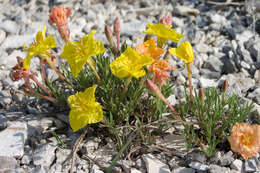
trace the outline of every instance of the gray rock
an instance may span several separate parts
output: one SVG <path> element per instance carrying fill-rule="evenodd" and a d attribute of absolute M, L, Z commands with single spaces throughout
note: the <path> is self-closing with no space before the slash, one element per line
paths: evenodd
<path fill-rule="evenodd" d="M 222 167 L 221 167 L 217 165 L 210 165 L 209 168 L 209 172 L 212 173 L 230 173 L 230 168 Z"/>
<path fill-rule="evenodd" d="M 83 154 L 93 154 L 98 147 L 100 142 L 100 139 L 98 138 L 90 138 L 89 140 L 84 143 L 81 144 L 82 146 L 80 150 Z"/>
<path fill-rule="evenodd" d="M 38 115 L 34 115 L 30 114 L 25 117 L 27 119 L 28 127 L 28 135 L 29 137 L 33 136 L 37 136 L 45 132 L 51 127 L 54 125 L 54 121 L 53 118 L 49 117 L 45 117 Z"/>
<path fill-rule="evenodd" d="M 222 70 L 222 74 L 227 74 L 236 72 L 237 70 L 236 66 L 234 61 L 235 57 L 233 57 L 233 53 L 232 51 L 228 52 L 232 54 L 232 57 L 225 56 L 220 59 L 224 65 L 223 66 Z"/>
<path fill-rule="evenodd" d="M 219 160 L 219 164 L 222 166 L 229 166 L 234 160 L 233 156 L 232 158 L 233 153 L 230 151 L 229 152 L 223 155 Z"/>
<path fill-rule="evenodd" d="M 104 173 L 104 172 L 98 169 L 92 169 L 91 173 Z"/>
<path fill-rule="evenodd" d="M 247 63 L 252 64 L 253 63 L 253 59 L 252 59 L 250 54 L 248 50 L 245 49 L 243 45 L 238 45 L 236 51 L 236 52 L 240 57 L 242 59 Z"/>
<path fill-rule="evenodd" d="M 6 90 L 2 90 L 4 91 L 0 92 L 0 105 L 4 107 L 7 105 L 11 105 L 10 104 L 12 101 L 12 97 L 10 93 L 10 91 Z"/>
<path fill-rule="evenodd" d="M 231 163 L 230 167 L 233 169 L 241 171 L 242 169 L 243 162 L 241 160 L 237 159 L 236 159 Z"/>
<path fill-rule="evenodd" d="M 200 14 L 199 10 L 196 9 L 189 6 L 181 6 L 179 5 L 175 7 L 174 8 L 173 10 L 175 14 L 183 16 L 195 15 L 199 15 Z"/>
<path fill-rule="evenodd" d="M 171 172 L 174 173 L 195 173 L 196 171 L 194 169 L 182 167 L 180 167 L 175 169 Z"/>
<path fill-rule="evenodd" d="M 26 53 L 19 50 L 14 50 L 10 55 L 6 57 L 7 56 L 1 56 L 0 59 L 0 65 L 6 66 L 4 67 L 10 69 L 16 65 L 17 65 L 17 58 L 15 57 L 19 56 L 23 58 L 25 58 L 26 54 Z"/>
<path fill-rule="evenodd" d="M 257 104 L 260 104 L 260 87 L 258 84 L 258 87 L 252 92 L 248 94 L 248 98 L 250 98 L 254 100 L 254 102 L 255 100 Z"/>
<path fill-rule="evenodd" d="M 260 49 L 259 51 L 260 44 L 260 40 L 258 41 L 257 42 L 252 44 L 253 45 L 248 48 L 248 49 L 253 60 L 257 62 L 260 62 Z"/>
<path fill-rule="evenodd" d="M 142 157 L 145 163 L 147 171 L 147 173 L 169 173 L 171 172 L 168 165 L 167 165 L 163 163 L 152 155 L 150 154 L 145 154 L 143 155 L 142 156 Z"/>
<path fill-rule="evenodd" d="M 214 88 L 218 85 L 216 81 L 212 79 L 207 79 L 203 77 L 200 77 L 199 80 L 199 86 L 202 88 L 207 88 L 214 87 Z"/>
<path fill-rule="evenodd" d="M 206 156 L 204 155 L 206 154 L 194 152 L 189 155 L 189 156 L 192 161 L 197 161 L 201 163 L 205 163 L 207 160 Z"/>
<path fill-rule="evenodd" d="M 211 71 L 211 70 L 203 68 L 200 69 L 201 76 L 207 79 L 216 79 L 220 78 L 221 74 L 220 72 Z"/>
<path fill-rule="evenodd" d="M 3 129 L 7 128 L 7 124 L 8 120 L 4 115 L 0 114 L 0 131 L 5 130 Z"/>
<path fill-rule="evenodd" d="M 254 33 L 250 30 L 246 30 L 241 33 L 242 34 L 237 34 L 236 36 L 236 40 L 241 43 L 243 44 L 245 42 L 249 40 L 249 38 L 250 38 L 254 37 Z"/>
<path fill-rule="evenodd" d="M 209 168 L 209 166 L 201 163 L 200 162 L 196 162 L 192 161 L 189 165 L 189 167 L 190 167 L 197 170 L 202 171 L 207 171 Z"/>
<path fill-rule="evenodd" d="M 142 172 L 134 168 L 131 168 L 131 169 L 130 173 L 142 173 Z"/>
<path fill-rule="evenodd" d="M 19 25 L 15 22 L 10 20 L 6 20 L 2 22 L 0 22 L 0 28 L 4 30 L 6 32 L 12 34 L 17 34 L 19 31 Z"/>
<path fill-rule="evenodd" d="M 173 106 L 177 104 L 178 103 L 175 97 L 175 95 L 170 95 L 167 99 L 172 106 L 173 104 Z"/>
<path fill-rule="evenodd" d="M 222 68 L 224 64 L 220 61 L 221 60 L 213 56 L 210 56 L 208 61 L 206 63 L 204 67 L 205 68 L 207 68 L 211 70 L 211 71 L 220 72 L 222 71 Z"/>
<path fill-rule="evenodd" d="M 21 164 L 28 165 L 29 165 L 32 160 L 32 156 L 27 154 L 26 154 L 22 157 Z"/>
<path fill-rule="evenodd" d="M 124 23 L 121 25 L 121 34 L 124 35 L 131 36 L 135 35 L 140 36 L 144 36 L 145 34 L 141 32 L 144 31 L 146 29 L 146 25 L 147 21 L 143 21 L 135 20 L 130 22 Z"/>
<path fill-rule="evenodd" d="M 258 168 L 258 166 L 260 163 L 256 158 L 251 158 L 253 159 L 249 159 L 245 161 L 245 171 L 248 172 L 253 172 L 260 171 Z"/>
<path fill-rule="evenodd" d="M 0 167 L 0 172 L 9 172 L 14 170 L 18 164 L 15 158 L 11 157 L 4 156 L 0 156 L 0 164 L 1 162 Z"/>
<path fill-rule="evenodd" d="M 64 162 L 69 156 L 71 152 L 71 150 L 67 149 L 63 149 L 57 148 L 56 152 L 56 156 L 57 160 L 56 158 L 56 163 L 61 164 L 65 163 Z"/>
<path fill-rule="evenodd" d="M 1 29 L 0 30 L 0 46 L 1 44 L 5 39 L 6 37 L 6 33 Z"/>
<path fill-rule="evenodd" d="M 209 14 L 211 15 L 209 16 L 212 23 L 216 23 L 224 25 L 228 25 L 226 24 L 229 23 L 229 21 L 227 21 L 226 17 L 222 15 L 215 13 L 211 13 L 213 14 Z"/>
<path fill-rule="evenodd" d="M 200 53 L 208 53 L 212 52 L 212 48 L 208 45 L 203 43 L 198 43 L 200 44 L 195 45 L 195 50 Z"/>
<path fill-rule="evenodd" d="M 30 45 L 29 44 L 33 42 L 33 40 L 34 36 L 32 34 L 28 35 L 30 34 L 26 35 L 12 35 L 7 37 L 4 41 L 1 46 L 3 50 L 4 49 L 14 49 L 21 48 L 25 45 L 24 44 Z"/>
<path fill-rule="evenodd" d="M 45 166 L 49 168 L 50 166 L 53 162 L 55 158 L 55 151 L 57 147 L 47 143 L 48 144 L 43 144 L 37 147 L 33 156 L 33 164 L 37 166 Z"/>
<path fill-rule="evenodd" d="M 5 130 L 1 131 L 0 132 L 0 139 L 6 139 L 4 140 L 0 140 L 0 156 L 3 156 L 20 158 L 23 156 L 24 152 L 24 146 L 25 142 L 27 139 L 27 127 L 26 123 L 22 122 L 13 122 L 15 121 L 11 122 Z"/>
<path fill-rule="evenodd" d="M 244 61 L 241 61 L 241 66 L 246 69 L 249 70 L 251 68 L 249 64 Z"/>

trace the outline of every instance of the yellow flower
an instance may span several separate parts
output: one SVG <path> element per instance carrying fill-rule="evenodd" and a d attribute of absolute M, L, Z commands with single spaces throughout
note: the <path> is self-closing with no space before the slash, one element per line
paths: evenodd
<path fill-rule="evenodd" d="M 156 58 L 162 54 L 163 53 L 163 49 L 156 47 L 155 40 L 156 39 L 152 38 L 146 41 L 142 44 L 140 44 L 136 45 L 136 51 L 140 54 L 144 54 L 154 58 Z"/>
<path fill-rule="evenodd" d="M 84 127 L 88 124 L 100 122 L 103 118 L 103 112 L 100 103 L 96 102 L 95 101 L 95 96 L 94 94 L 97 86 L 95 85 L 89 88 L 88 88 L 83 92 L 79 92 L 74 95 L 69 96 L 68 98 L 68 102 L 70 106 L 71 110 L 70 109 L 69 117 L 70 125 L 74 132 L 75 132 Z"/>
<path fill-rule="evenodd" d="M 170 40 L 176 43 L 177 43 L 181 40 L 180 39 L 185 35 L 177 33 L 175 30 L 170 28 L 171 26 L 170 24 L 170 27 L 166 27 L 165 25 L 161 24 L 149 24 L 148 22 L 147 26 L 148 28 L 143 32 L 151 35 L 155 35 L 159 37 L 158 38 L 165 40 Z"/>
<path fill-rule="evenodd" d="M 256 156 L 258 153 L 260 145 L 260 125 L 251 125 L 247 123 L 236 123 L 233 127 L 231 136 L 228 137 L 228 140 L 231 146 L 231 149 L 235 152 L 237 152 L 241 154 L 243 158 L 247 160 L 249 158 Z"/>
<path fill-rule="evenodd" d="M 53 63 L 52 62 L 50 57 L 51 53 L 51 48 L 55 48 L 56 46 L 56 42 L 54 38 L 55 37 L 49 36 L 46 39 L 45 36 L 46 30 L 46 26 L 44 26 L 42 31 L 37 32 L 35 41 L 31 44 L 29 48 L 28 48 L 23 51 L 28 52 L 28 53 L 23 63 L 23 67 L 27 70 L 30 66 L 30 62 L 32 58 L 32 57 L 37 55 L 42 58 L 46 59 L 49 64 Z"/>
<path fill-rule="evenodd" d="M 186 41 L 182 43 L 177 47 L 179 48 L 170 48 L 169 50 L 170 54 L 172 54 L 181 59 L 187 64 L 193 62 L 194 57 L 192 48 L 191 44 L 187 41 Z"/>
<path fill-rule="evenodd" d="M 112 62 L 110 64 L 110 68 L 112 72 L 115 76 L 119 78 L 132 77 L 139 78 L 145 75 L 145 70 L 143 70 L 143 68 L 144 66 L 152 64 L 154 60 L 152 57 L 145 55 L 140 55 L 133 49 L 129 47 L 127 47 L 127 49 L 117 58 Z"/>
<path fill-rule="evenodd" d="M 91 60 L 91 56 L 94 56 L 105 52 L 105 49 L 102 43 L 99 41 L 94 40 L 93 35 L 97 31 L 93 30 L 91 33 L 84 36 L 80 39 L 80 41 L 68 41 L 64 47 L 63 51 L 60 56 L 68 61 L 69 64 L 71 69 L 72 74 L 74 77 L 78 77 L 77 76 L 87 62 L 89 63 L 89 64 L 94 62 L 92 61 Z"/>

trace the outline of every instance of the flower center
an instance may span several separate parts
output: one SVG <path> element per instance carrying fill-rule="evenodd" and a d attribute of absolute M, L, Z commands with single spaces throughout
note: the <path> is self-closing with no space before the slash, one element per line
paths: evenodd
<path fill-rule="evenodd" d="M 248 146 L 252 144 L 253 142 L 253 137 L 252 136 L 247 134 L 243 134 L 241 137 L 241 143 L 243 143 L 243 144 Z"/>

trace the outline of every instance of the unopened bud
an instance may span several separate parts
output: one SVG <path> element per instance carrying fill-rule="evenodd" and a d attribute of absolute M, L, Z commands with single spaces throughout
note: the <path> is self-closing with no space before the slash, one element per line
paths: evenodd
<path fill-rule="evenodd" d="M 228 87 L 228 81 L 226 79 L 223 84 L 223 92 L 227 92 L 226 91 Z"/>
<path fill-rule="evenodd" d="M 117 48 L 119 53 L 120 51 L 120 23 L 118 18 L 116 18 L 116 20 L 114 22 L 114 30 L 116 37 L 117 43 Z"/>
<path fill-rule="evenodd" d="M 112 31 L 108 25 L 105 25 L 105 34 L 110 46 L 112 49 L 114 55 L 116 56 L 117 52 L 116 51 L 115 45 L 113 39 L 113 35 Z"/>
<path fill-rule="evenodd" d="M 199 98 L 202 99 L 205 97 L 205 94 L 202 88 L 200 88 L 199 91 Z"/>
<path fill-rule="evenodd" d="M 166 26 L 167 27 L 171 25 L 172 25 L 172 14 L 170 13 L 169 12 L 168 16 L 165 16 L 160 19 L 160 23 Z"/>

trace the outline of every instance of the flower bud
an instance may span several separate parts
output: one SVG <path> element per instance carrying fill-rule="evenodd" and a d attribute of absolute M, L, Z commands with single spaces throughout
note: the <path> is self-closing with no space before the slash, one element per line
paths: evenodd
<path fill-rule="evenodd" d="M 226 79 L 223 84 L 223 92 L 227 92 L 226 91 L 228 87 L 228 81 Z"/>
<path fill-rule="evenodd" d="M 114 22 L 114 31 L 116 35 L 120 35 L 120 23 L 118 17 L 117 17 Z"/>
<path fill-rule="evenodd" d="M 165 16 L 160 19 L 160 23 L 166 26 L 167 27 L 171 25 L 172 25 L 172 14 L 170 13 L 169 12 L 168 16 Z"/>
<path fill-rule="evenodd" d="M 105 25 L 105 34 L 108 41 L 111 47 L 114 47 L 113 36 L 113 35 L 112 31 L 108 25 Z"/>
<path fill-rule="evenodd" d="M 202 88 L 200 88 L 199 91 L 199 98 L 202 100 L 205 96 L 205 94 Z"/>

